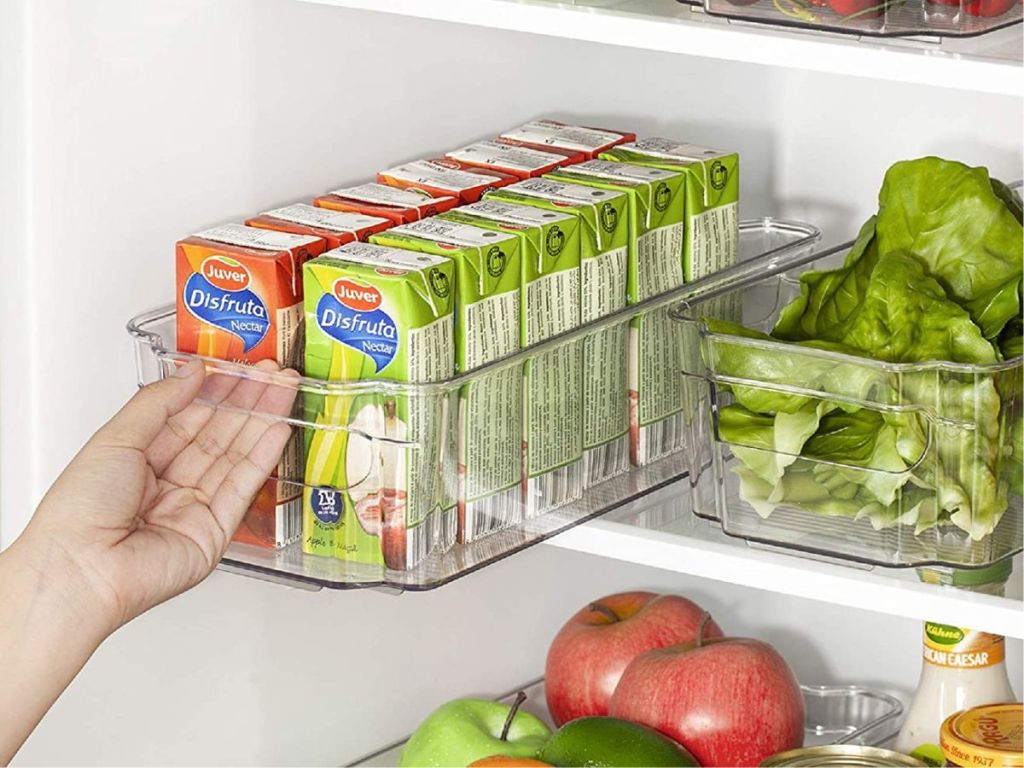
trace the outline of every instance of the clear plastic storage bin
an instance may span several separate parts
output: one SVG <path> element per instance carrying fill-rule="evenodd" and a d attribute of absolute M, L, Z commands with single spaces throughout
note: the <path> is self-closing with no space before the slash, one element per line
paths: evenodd
<path fill-rule="evenodd" d="M 896 735 L 903 710 L 902 704 L 897 698 L 882 692 L 858 686 L 801 685 L 805 703 L 805 747 L 832 744 L 851 744 L 871 746 L 880 746 Z M 525 684 L 521 690 L 528 696 L 522 708 L 536 715 L 553 727 L 553 722 L 547 710 L 543 679 Z M 396 766 L 406 739 L 363 757 L 354 766 Z M 498 698 L 502 702 L 511 705 L 519 691 L 515 691 Z"/>
<path fill-rule="evenodd" d="M 840 266 L 850 243 L 821 254 L 807 254 L 773 271 L 765 270 L 691 296 L 671 312 L 683 330 L 684 391 L 689 414 L 692 503 L 696 515 L 719 521 L 725 533 L 753 542 L 784 547 L 816 555 L 888 566 L 944 565 L 961 568 L 982 567 L 1022 551 L 1021 456 L 1012 435 L 1023 416 L 1024 357 L 987 365 L 943 363 L 894 364 L 771 340 L 712 332 L 705 319 L 729 320 L 765 334 L 771 331 L 783 307 L 800 294 L 800 273 Z M 868 445 L 854 460 L 809 459 L 806 442 L 795 452 L 786 450 L 785 433 L 799 433 L 801 425 L 793 420 L 771 433 L 760 432 L 745 411 L 730 408 L 740 387 L 743 398 L 784 398 L 840 416 L 858 412 L 907 443 L 905 461 Z"/>
<path fill-rule="evenodd" d="M 704 8 L 709 14 L 775 25 L 803 28 L 862 36 L 887 37 L 914 36 L 970 37 L 1018 23 L 1022 20 L 1021 0 L 704 0 Z"/>
<path fill-rule="evenodd" d="M 223 564 L 227 569 L 317 588 L 386 587 L 413 590 L 431 589 L 682 478 L 688 469 L 677 337 L 682 330 L 668 319 L 669 309 L 709 280 L 718 285 L 733 275 L 787 263 L 810 249 L 820 232 L 807 225 L 767 219 L 740 224 L 740 265 L 733 270 L 699 281 L 470 373 L 442 382 L 416 385 L 381 382 L 327 382 L 203 357 L 208 375 L 199 398 L 228 431 L 258 430 L 281 420 L 293 426 L 296 450 L 312 451 L 339 466 L 354 455 L 362 458 L 347 465 L 344 487 L 308 482 L 299 460 L 295 476 L 277 478 L 285 497 L 304 498 L 304 515 L 319 545 L 345 547 L 348 540 L 325 541 L 338 526 L 343 494 L 363 533 L 350 524 L 353 536 L 379 537 L 382 556 L 365 562 L 305 552 L 303 539 L 276 550 L 232 542 Z M 638 468 L 621 455 L 629 440 L 625 375 L 630 324 L 638 314 L 663 324 L 668 341 L 660 350 L 654 372 L 665 389 L 666 425 L 660 458 Z M 140 386 L 164 377 L 195 356 L 175 352 L 175 307 L 169 306 L 135 317 L 127 327 L 135 340 Z M 520 411 L 521 395 L 531 378 L 541 382 L 562 407 L 537 411 L 529 437 L 537 451 L 546 451 L 549 470 L 532 477 L 529 499 L 521 495 L 521 433 L 506 422 Z M 580 434 L 596 399 L 619 386 L 624 392 L 611 401 L 618 427 L 603 436 L 614 450 L 594 452 L 598 458 L 615 453 L 617 460 L 584 462 Z M 583 351 L 608 338 L 621 340 L 618 357 L 582 371 Z M 460 436 L 473 434 L 473 440 L 486 441 L 489 462 L 473 462 L 472 456 L 459 455 Z"/>

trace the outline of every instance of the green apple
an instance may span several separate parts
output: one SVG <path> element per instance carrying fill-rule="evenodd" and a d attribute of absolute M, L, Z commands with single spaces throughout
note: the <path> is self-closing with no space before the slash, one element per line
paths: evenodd
<path fill-rule="evenodd" d="M 621 719 L 609 717 L 584 717 L 566 723 L 550 738 L 539 753 L 539 760 L 558 766 L 583 766 L 624 768 L 674 766 L 697 766 L 698 764 L 689 752 L 676 742 L 651 728 Z"/>
<path fill-rule="evenodd" d="M 425 768 L 459 766 L 467 766 L 478 759 L 499 754 L 511 757 L 534 758 L 551 734 L 550 728 L 533 714 L 518 710 L 526 695 L 521 693 L 512 706 L 489 700 L 465 698 L 451 701 L 443 705 L 424 720 L 405 746 L 398 762 L 399 768 Z"/>

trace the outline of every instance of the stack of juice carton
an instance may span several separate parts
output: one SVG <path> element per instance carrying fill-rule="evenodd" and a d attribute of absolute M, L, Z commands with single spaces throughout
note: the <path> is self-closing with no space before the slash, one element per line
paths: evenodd
<path fill-rule="evenodd" d="M 301 538 L 304 552 L 398 569 L 413 568 L 431 553 L 474 540 L 581 499 L 587 488 L 681 450 L 684 430 L 678 348 L 665 310 L 639 312 L 595 331 L 502 363 L 507 358 L 732 264 L 738 241 L 738 157 L 734 154 L 674 141 L 540 120 L 429 160 L 414 161 L 379 172 L 376 182 L 338 189 L 312 200 L 193 235 L 177 244 L 178 350 L 251 364 L 266 358 L 303 369 L 305 376 L 332 382 L 375 380 L 428 386 L 488 366 L 459 387 L 350 387 L 305 394 L 299 407 L 309 428 L 294 436 L 276 475 L 256 500 L 235 539 L 265 546 L 282 546 Z"/>

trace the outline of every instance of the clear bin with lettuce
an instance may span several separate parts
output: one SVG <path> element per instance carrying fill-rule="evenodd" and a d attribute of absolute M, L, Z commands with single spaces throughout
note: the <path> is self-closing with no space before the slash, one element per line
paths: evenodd
<path fill-rule="evenodd" d="M 816 554 L 892 566 L 935 564 L 977 568 L 1022 551 L 1022 417 L 1024 377 L 1021 315 L 1022 237 L 1020 196 L 982 169 L 931 157 L 894 164 L 886 174 L 877 209 L 853 243 L 697 296 L 674 309 L 673 316 L 683 327 L 685 390 L 690 421 L 691 481 L 695 514 L 719 520 L 728 534 Z"/>

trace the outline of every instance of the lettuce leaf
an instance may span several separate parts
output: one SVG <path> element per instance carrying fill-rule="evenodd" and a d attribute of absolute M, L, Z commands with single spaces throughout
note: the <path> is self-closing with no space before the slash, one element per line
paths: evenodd
<path fill-rule="evenodd" d="M 841 338 L 845 322 L 858 308 L 878 259 L 877 243 L 875 239 L 875 218 L 873 215 L 862 227 L 841 269 L 826 271 L 810 271 L 801 275 L 801 295 L 783 309 L 772 332 L 772 337 L 792 341 L 815 339 L 837 341 Z"/>
<path fill-rule="evenodd" d="M 785 470 L 799 458 L 806 442 L 817 431 L 822 415 L 830 411 L 834 406 L 826 401 L 811 402 L 794 412 L 780 412 L 774 416 L 753 413 L 741 405 L 730 405 L 719 412 L 718 430 L 721 439 L 731 444 L 732 453 L 742 460 L 751 471 L 765 482 L 773 485 L 779 481 Z"/>
<path fill-rule="evenodd" d="M 1017 418 L 1011 419 L 1010 434 L 1011 457 L 1007 464 L 1007 478 L 1010 491 L 1018 495 L 1024 495 L 1024 420 L 1018 413 Z"/>
<path fill-rule="evenodd" d="M 843 346 L 879 360 L 895 362 L 948 361 L 966 363 L 993 363 L 999 361 L 998 353 L 964 309 L 948 299 L 941 285 L 927 275 L 923 266 L 914 256 L 898 251 L 880 257 L 866 285 L 858 309 L 848 318 L 839 340 Z"/>
<path fill-rule="evenodd" d="M 867 410 L 852 413 L 837 413 L 828 415 L 823 418 L 816 433 L 808 439 L 804 447 L 805 455 L 828 461 L 840 461 L 865 467 L 873 452 L 878 433 L 885 422 L 880 412 Z"/>
<path fill-rule="evenodd" d="M 986 338 L 995 338 L 1008 321 L 1020 313 L 1019 286 L 1022 278 L 1021 223 L 1006 201 L 996 192 L 986 168 L 970 168 L 964 164 L 933 157 L 895 163 L 886 173 L 880 193 L 876 229 L 879 255 L 905 250 L 920 259 L 930 275 L 939 281 L 953 300 L 968 310 Z"/>
<path fill-rule="evenodd" d="M 999 337 L 998 343 L 1000 351 L 1004 360 L 1010 360 L 1024 355 L 1024 320 L 1019 316 L 1010 320 L 1004 328 Z"/>
<path fill-rule="evenodd" d="M 728 385 L 737 402 L 753 412 L 766 414 L 793 413 L 822 399 L 795 391 L 794 382 L 799 382 L 802 390 L 831 393 L 840 398 L 858 400 L 866 398 L 872 390 L 886 384 L 877 371 L 854 360 L 835 359 L 811 354 L 800 354 L 799 348 L 856 355 L 856 350 L 832 342 L 811 340 L 798 343 L 793 355 L 779 355 L 776 345 L 777 341 L 770 336 L 728 321 L 704 318 L 705 326 L 720 337 L 711 341 L 707 363 L 717 376 L 754 382 L 750 387 L 736 381 Z M 733 341 L 722 336 L 732 336 L 771 343 L 765 346 L 739 341 Z M 764 384 L 777 384 L 778 389 L 765 389 Z M 837 406 L 846 409 L 850 407 L 841 403 Z"/>

